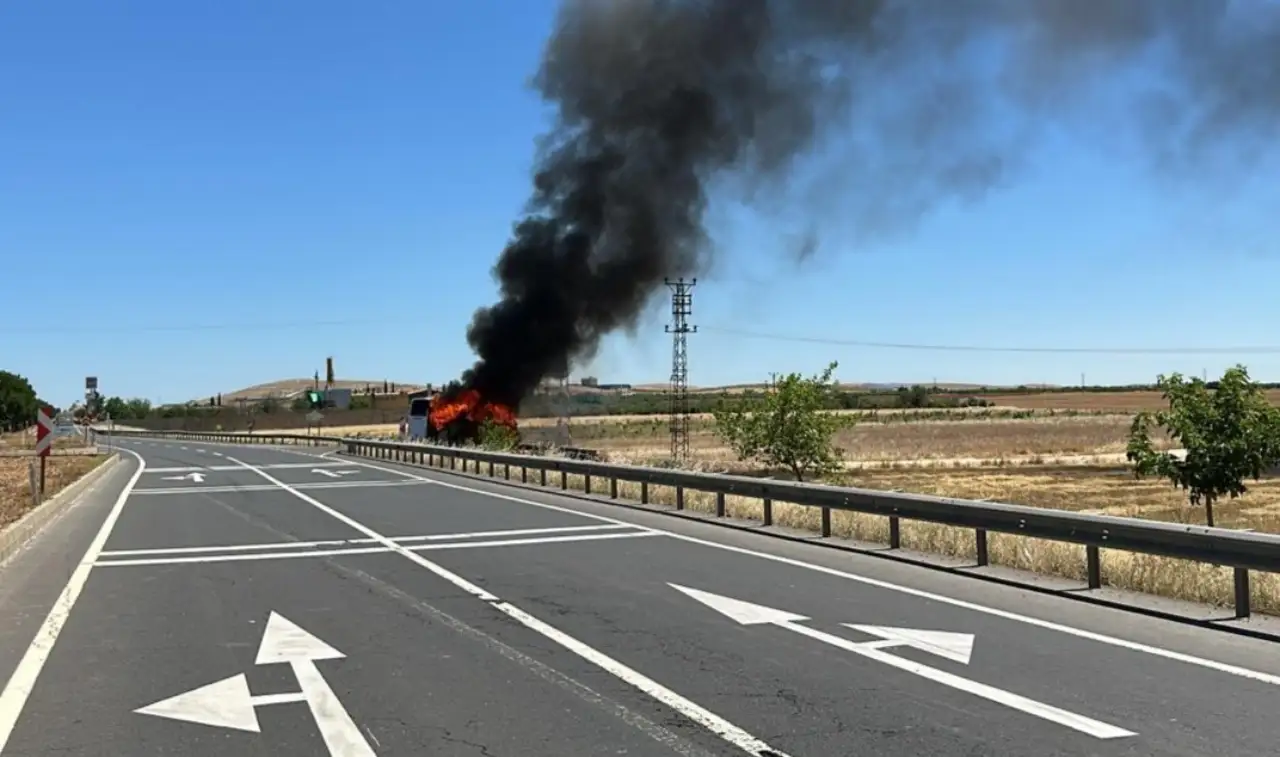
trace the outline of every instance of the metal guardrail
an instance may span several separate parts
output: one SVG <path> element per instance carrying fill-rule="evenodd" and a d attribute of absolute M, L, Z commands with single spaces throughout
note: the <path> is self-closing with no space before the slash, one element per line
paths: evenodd
<path fill-rule="evenodd" d="M 618 499 L 618 481 L 640 484 L 640 503 L 649 504 L 649 486 L 674 487 L 677 509 L 684 509 L 686 489 L 716 494 L 716 517 L 725 516 L 725 497 L 731 495 L 761 499 L 763 506 L 763 526 L 772 525 L 774 501 L 821 508 L 821 536 L 831 536 L 831 512 L 838 510 L 885 516 L 889 520 L 889 548 L 901 548 L 900 521 L 906 519 L 974 530 L 978 566 L 988 566 L 988 533 L 1001 533 L 1083 545 L 1086 549 L 1086 572 L 1089 589 L 1102 587 L 1101 548 L 1187 560 L 1233 568 L 1235 614 L 1238 619 L 1250 616 L 1250 571 L 1280 572 L 1280 535 L 1078 513 L 1006 504 L 970 501 L 922 495 L 760 479 L 744 476 L 669 470 L 572 459 L 383 441 L 289 434 L 254 435 L 232 433 L 115 431 L 116 436 L 155 437 L 235 443 L 319 446 L 339 445 L 352 455 L 458 469 L 474 463 L 476 474 L 485 463 L 491 478 L 500 464 L 508 481 L 513 469 L 520 469 L 521 482 L 528 483 L 529 471 L 539 471 L 541 485 L 546 486 L 548 473 L 559 473 L 561 489 L 566 489 L 568 474 L 584 476 L 586 493 L 591 494 L 594 480 L 608 481 L 609 498 Z"/>

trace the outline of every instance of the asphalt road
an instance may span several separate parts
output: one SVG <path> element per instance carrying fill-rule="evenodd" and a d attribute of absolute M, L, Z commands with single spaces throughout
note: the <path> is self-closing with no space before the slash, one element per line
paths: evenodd
<path fill-rule="evenodd" d="M 856 555 L 422 469 L 320 456 L 314 451 L 129 440 L 121 446 L 135 454 L 0 571 L 0 741 L 0 755 L 154 755 L 720 755 L 1275 755 L 1280 736 L 1280 649 L 1276 645 Z"/>

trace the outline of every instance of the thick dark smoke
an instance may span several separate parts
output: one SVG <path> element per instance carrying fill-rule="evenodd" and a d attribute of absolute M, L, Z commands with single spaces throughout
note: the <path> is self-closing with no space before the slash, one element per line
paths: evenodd
<path fill-rule="evenodd" d="M 576 0 L 565 0 L 535 81 L 542 96 L 559 109 L 557 123 L 541 144 L 529 209 L 494 268 L 502 291 L 499 303 L 477 312 L 467 335 L 480 360 L 462 379 L 491 400 L 517 405 L 540 381 L 592 356 L 604 334 L 634 325 L 660 292 L 664 277 L 690 276 L 706 268 L 712 245 L 702 223 L 712 189 L 742 190 L 749 200 L 762 204 L 788 195 L 797 164 L 821 146 L 839 159 L 820 175 L 825 195 L 840 197 L 841 211 L 868 236 L 909 223 L 944 201 L 971 200 L 1010 178 L 1029 143 L 1049 124 L 1075 125 L 1108 143 L 1128 139 L 1144 147 L 1154 169 L 1186 169 L 1217 160 L 1251 162 L 1280 129 L 1280 8 L 1274 0 Z M 819 236 L 806 232 L 798 256 L 813 255 Z"/>

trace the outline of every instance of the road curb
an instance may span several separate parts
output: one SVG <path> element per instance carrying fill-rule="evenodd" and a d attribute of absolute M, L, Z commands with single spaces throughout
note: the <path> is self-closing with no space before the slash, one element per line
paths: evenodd
<path fill-rule="evenodd" d="M 108 459 L 91 471 L 87 473 L 46 501 L 0 531 L 0 566 L 5 565 L 11 556 L 42 531 L 45 526 L 57 516 L 69 508 L 92 483 L 100 479 L 117 466 L 121 458 L 121 453 L 115 452 L 110 455 Z"/>

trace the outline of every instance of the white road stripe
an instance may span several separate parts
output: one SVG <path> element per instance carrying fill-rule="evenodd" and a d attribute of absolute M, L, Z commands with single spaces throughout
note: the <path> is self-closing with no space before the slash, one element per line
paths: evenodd
<path fill-rule="evenodd" d="M 41 672 L 102 550 L 113 529 L 132 490 L 146 468 L 145 459 L 130 450 L 124 450 L 138 459 L 139 466 L 124 487 L 42 624 L 0 694 L 0 754 L 2 754 Z"/>
<path fill-rule="evenodd" d="M 198 466 L 159 467 L 147 469 L 147 474 L 178 473 L 218 471 L 225 472 L 236 472 L 245 470 L 241 466 L 233 465 L 220 465 Z M 319 463 L 279 463 L 257 466 L 265 470 L 286 469 L 303 469 L 352 467 L 349 463 L 339 462 L 323 462 Z"/>
<path fill-rule="evenodd" d="M 279 488 L 271 485 L 255 484 L 211 486 L 193 484 L 184 487 L 142 488 L 134 490 L 133 494 L 138 496 L 147 495 L 166 495 L 200 493 L 226 493 L 264 491 L 275 491 Z M 425 485 L 431 483 L 408 480 L 388 481 L 322 481 L 296 484 L 295 486 L 302 489 L 367 488 L 412 486 Z"/>
<path fill-rule="evenodd" d="M 374 539 L 418 565 L 443 578 L 459 588 L 485 601 L 530 629 L 539 633 L 657 700 L 673 710 L 702 725 L 728 744 L 754 757 L 788 757 L 788 755 L 703 707 L 597 650 L 534 617 L 447 569 L 398 544 L 365 525 L 273 477 L 269 473 L 245 464 L 247 468 L 321 510 Z M 241 462 L 229 456 L 231 462 Z"/>
<path fill-rule="evenodd" d="M 726 742 L 749 754 L 761 757 L 789 757 L 784 753 L 739 727 L 648 677 L 531 615 L 507 602 L 497 602 L 492 605 L 505 614 L 615 676 L 665 705 L 700 724 Z"/>
<path fill-rule="evenodd" d="M 165 548 L 156 548 L 102 551 L 100 557 L 132 557 L 171 554 L 195 554 L 246 551 L 265 551 L 285 549 L 299 549 L 377 543 L 373 538 L 308 541 L 280 542 L 273 543 Z M 620 525 L 602 524 L 597 525 L 518 529 L 476 532 L 448 533 L 399 537 L 392 537 L 393 542 L 404 543 L 424 541 L 439 541 L 455 539 L 475 539 L 557 533 L 623 529 Z"/>
<path fill-rule="evenodd" d="M 114 560 L 99 560 L 95 565 L 99 567 L 134 566 L 229 562 L 324 557 L 397 552 L 401 550 L 379 545 L 375 546 L 337 549 L 317 549 L 280 552 L 220 554 Z M 657 535 L 647 530 L 623 533 L 570 535 L 534 538 L 481 541 L 467 541 L 416 545 L 402 548 L 416 552 L 439 550 L 517 546 L 643 537 Z"/>

